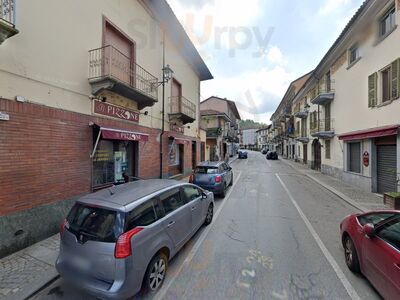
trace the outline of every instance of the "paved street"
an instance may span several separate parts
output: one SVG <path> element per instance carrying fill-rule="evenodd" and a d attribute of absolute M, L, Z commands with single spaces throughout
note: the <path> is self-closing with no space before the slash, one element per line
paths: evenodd
<path fill-rule="evenodd" d="M 352 275 L 345 265 L 339 234 L 339 223 L 346 215 L 356 212 L 355 208 L 281 161 L 267 161 L 264 156 L 257 152 L 249 152 L 249 160 L 237 160 L 232 164 L 235 176 L 235 184 L 224 199 L 217 199 L 215 218 L 211 226 L 201 229 L 179 254 L 171 261 L 168 275 L 163 287 L 157 295 L 139 295 L 138 298 L 157 299 L 326 299 L 381 299 L 364 277 Z M 65 285 L 62 280 L 58 279 L 33 297 L 33 299 L 91 299 L 87 295 Z"/>

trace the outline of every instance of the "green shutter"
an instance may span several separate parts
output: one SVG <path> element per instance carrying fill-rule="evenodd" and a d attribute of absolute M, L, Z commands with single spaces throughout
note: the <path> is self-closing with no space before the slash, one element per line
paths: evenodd
<path fill-rule="evenodd" d="M 396 99 L 399 97 L 400 85 L 400 59 L 398 59 L 392 63 L 392 68 L 391 66 L 392 74 L 392 99 Z"/>
<path fill-rule="evenodd" d="M 374 73 L 368 77 L 368 107 L 373 107 L 377 105 L 377 73 Z"/>

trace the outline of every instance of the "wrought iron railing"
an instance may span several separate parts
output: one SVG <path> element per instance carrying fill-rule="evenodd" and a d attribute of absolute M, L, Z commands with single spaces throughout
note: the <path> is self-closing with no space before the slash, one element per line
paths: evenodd
<path fill-rule="evenodd" d="M 107 78 L 111 78 L 125 84 L 147 96 L 157 100 L 158 95 L 157 90 L 157 78 L 132 60 L 132 59 L 121 52 L 117 49 L 110 45 L 88 51 L 89 53 L 89 81 L 95 81 Z"/>
<path fill-rule="evenodd" d="M 216 127 L 218 128 L 210 128 L 206 129 L 206 136 L 209 137 L 214 137 L 214 138 L 218 137 L 222 135 L 223 131 L 221 127 Z"/>
<path fill-rule="evenodd" d="M 310 123 L 310 133 L 313 134 L 314 134 L 318 132 L 330 132 L 334 131 L 334 120 L 331 118 L 327 119 L 321 119 L 314 122 Z"/>
<path fill-rule="evenodd" d="M 325 93 L 332 93 L 335 91 L 334 86 L 335 88 L 335 83 L 333 79 L 329 79 L 331 80 L 325 78 L 325 79 L 320 80 L 318 84 L 318 95 Z"/>
<path fill-rule="evenodd" d="M 15 9 L 16 5 L 16 0 L 0 0 L 0 21 L 6 22 L 7 23 L 13 27 L 15 27 L 16 11 Z"/>
<path fill-rule="evenodd" d="M 196 105 L 189 100 L 182 96 L 177 96 L 179 97 L 170 97 L 171 110 L 170 113 L 173 114 L 183 114 L 195 120 L 196 118 Z"/>

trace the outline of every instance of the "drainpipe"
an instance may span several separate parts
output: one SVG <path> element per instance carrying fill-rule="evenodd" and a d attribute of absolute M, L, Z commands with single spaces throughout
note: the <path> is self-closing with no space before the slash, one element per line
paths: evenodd
<path fill-rule="evenodd" d="M 162 84 L 162 122 L 160 138 L 160 179 L 164 178 L 163 177 L 163 137 L 165 130 L 165 77 L 164 70 L 163 71 Z M 165 66 L 165 31 L 163 31 L 163 50 L 162 48 L 163 53 L 163 70 Z"/>

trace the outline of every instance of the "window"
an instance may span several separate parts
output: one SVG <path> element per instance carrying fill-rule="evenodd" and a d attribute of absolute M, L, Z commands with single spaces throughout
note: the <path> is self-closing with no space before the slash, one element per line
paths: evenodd
<path fill-rule="evenodd" d="M 391 32 L 395 26 L 395 16 L 396 12 L 395 11 L 395 7 L 393 6 L 382 18 L 380 21 L 379 25 L 379 29 L 380 37 L 384 37 L 385 36 Z"/>
<path fill-rule="evenodd" d="M 391 100 L 391 67 L 388 67 L 388 68 L 381 72 L 382 88 L 382 102 L 386 102 Z"/>
<path fill-rule="evenodd" d="M 79 235 L 83 236 L 85 240 L 89 240 L 105 242 L 115 242 L 117 238 L 122 232 L 122 226 L 119 221 L 118 213 L 115 211 L 103 208 L 90 206 L 82 204 L 76 204 L 71 210 L 67 218 L 68 223 L 67 228 L 70 232 L 78 236 Z"/>
<path fill-rule="evenodd" d="M 388 222 L 377 229 L 377 236 L 379 237 L 394 247 L 398 250 L 400 250 L 400 218 L 398 217 Z"/>
<path fill-rule="evenodd" d="M 166 215 L 181 207 L 185 205 L 185 201 L 181 197 L 179 189 L 174 189 L 172 190 L 167 192 L 163 194 L 160 198 L 163 205 L 164 209 Z"/>
<path fill-rule="evenodd" d="M 201 191 L 197 188 L 193 186 L 185 186 L 183 189 L 184 195 L 186 199 L 187 202 L 193 201 L 194 200 L 200 197 L 201 197 Z"/>
<path fill-rule="evenodd" d="M 136 142 L 130 142 L 128 143 L 120 141 L 100 140 L 93 160 L 93 186 L 96 187 L 108 184 L 120 183 L 124 183 L 123 173 L 126 172 L 131 176 L 135 176 L 134 170 Z"/>
<path fill-rule="evenodd" d="M 356 62 L 360 57 L 359 51 L 359 47 L 358 45 L 354 45 L 349 51 L 349 65 L 350 65 Z"/>
<path fill-rule="evenodd" d="M 358 142 L 354 143 L 349 143 L 348 146 L 348 171 L 356 173 L 361 173 L 361 144 Z"/>
<path fill-rule="evenodd" d="M 326 140 L 325 143 L 325 157 L 326 159 L 330 159 L 331 157 L 331 142 L 330 140 Z"/>
<path fill-rule="evenodd" d="M 195 171 L 196 174 L 218 174 L 219 171 L 217 167 L 204 167 L 200 166 L 196 168 Z"/>
<path fill-rule="evenodd" d="M 374 226 L 383 221 L 389 218 L 394 216 L 394 214 L 392 213 L 371 213 L 373 214 L 369 214 L 358 217 L 358 219 L 361 225 L 363 226 L 367 224 L 373 224 Z"/>
<path fill-rule="evenodd" d="M 174 139 L 170 139 L 169 141 L 169 145 L 168 160 L 169 166 L 179 166 L 180 164 L 180 150 L 179 146 Z"/>
<path fill-rule="evenodd" d="M 128 213 L 127 217 L 127 221 L 126 229 L 129 230 L 133 229 L 138 226 L 147 226 L 153 223 L 157 220 L 157 216 L 153 205 L 153 200 L 150 200 L 134 209 L 134 210 Z"/>

